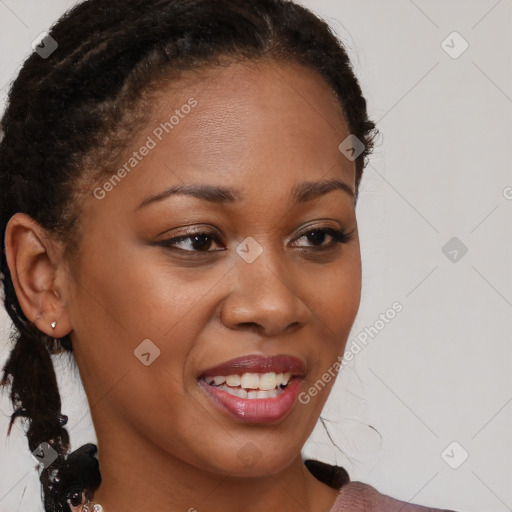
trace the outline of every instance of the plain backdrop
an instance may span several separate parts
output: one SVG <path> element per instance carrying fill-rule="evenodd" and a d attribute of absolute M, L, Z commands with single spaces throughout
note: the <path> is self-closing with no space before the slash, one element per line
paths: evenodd
<path fill-rule="evenodd" d="M 512 141 L 512 2 L 508 0 L 306 0 L 302 2 L 326 19 L 346 44 L 369 105 L 369 110 L 382 134 L 364 177 L 357 207 L 363 263 L 363 292 L 360 310 L 347 345 L 367 334 L 368 342 L 339 376 L 318 425 L 304 449 L 303 456 L 345 466 L 353 479 L 369 483 L 380 491 L 406 501 L 465 512 L 503 512 L 512 510 L 512 439 L 510 435 L 512 418 L 511 345 L 512 321 Z M 74 3 L 66 0 L 0 0 L 0 96 L 2 103 L 10 82 L 31 49 L 31 42 Z M 0 398 L 0 512 L 42 510 L 37 465 L 30 453 L 20 422 L 6 438 L 10 404 L 4 393 Z M 96 440 L 79 376 L 69 371 L 65 360 L 55 359 L 73 448 Z M 7 358 L 9 321 L 1 310 L 0 364 Z M 382 327 L 378 320 L 398 300 L 404 309 Z"/>

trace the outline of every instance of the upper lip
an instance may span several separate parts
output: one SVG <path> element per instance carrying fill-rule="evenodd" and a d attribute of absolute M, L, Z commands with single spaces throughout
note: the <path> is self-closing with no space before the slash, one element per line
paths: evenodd
<path fill-rule="evenodd" d="M 304 376 L 305 372 L 305 363 L 299 358 L 289 355 L 276 355 L 272 356 L 254 355 L 246 355 L 227 361 L 205 370 L 200 374 L 200 378 L 208 376 L 223 376 L 241 374 L 248 372 L 257 373 L 268 373 L 272 372 L 279 373 L 285 373 L 289 372 L 294 376 Z"/>

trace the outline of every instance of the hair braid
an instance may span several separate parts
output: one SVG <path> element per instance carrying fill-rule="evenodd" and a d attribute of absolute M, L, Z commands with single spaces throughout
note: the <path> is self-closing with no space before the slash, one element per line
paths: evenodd
<path fill-rule="evenodd" d="M 78 461 L 76 455 L 71 459 L 66 457 L 69 447 L 69 435 L 64 426 L 67 422 L 67 417 L 61 414 L 61 402 L 55 373 L 49 350 L 58 351 L 54 340 L 43 334 L 32 326 L 26 326 L 19 334 L 15 344 L 3 369 L 4 374 L 0 385 L 10 384 L 10 398 L 15 409 L 8 427 L 8 435 L 16 418 L 23 417 L 29 419 L 29 425 L 26 433 L 30 452 L 43 457 L 40 463 L 42 468 L 39 478 L 42 485 L 45 510 L 59 512 L 70 510 L 65 501 L 73 495 L 77 487 L 81 490 L 87 485 L 90 489 L 92 484 L 99 485 L 98 477 L 99 473 L 93 474 L 93 478 L 82 478 L 83 468 L 91 465 L 90 458 L 95 452 L 90 450 L 95 446 L 89 444 L 89 453 L 84 453 L 84 446 L 79 453 L 82 460 Z M 84 467 L 85 455 L 90 459 Z M 44 447 L 42 443 L 47 443 L 51 449 Z"/>

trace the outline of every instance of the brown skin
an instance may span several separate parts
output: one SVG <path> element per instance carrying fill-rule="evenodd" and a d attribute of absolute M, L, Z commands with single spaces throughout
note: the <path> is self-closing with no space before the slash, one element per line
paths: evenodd
<path fill-rule="evenodd" d="M 333 380 L 305 406 L 298 401 L 287 417 L 271 424 L 246 424 L 215 407 L 196 380 L 206 368 L 246 354 L 291 354 L 307 363 L 303 392 L 320 379 L 342 353 L 360 304 L 361 264 L 354 198 L 338 189 L 302 204 L 294 204 L 288 194 L 299 182 L 339 179 L 355 190 L 355 166 L 338 151 L 338 146 L 350 133 L 333 92 L 317 73 L 296 65 L 263 61 L 205 70 L 200 79 L 171 85 L 162 90 L 148 124 L 127 150 L 127 159 L 156 127 L 192 97 L 199 103 L 102 201 L 89 196 L 84 204 L 83 233 L 77 260 L 65 259 L 61 244 L 24 214 L 16 214 L 9 223 L 6 240 L 9 265 L 23 311 L 45 333 L 59 338 L 71 332 L 76 359 L 90 406 L 98 441 L 102 484 L 93 497 L 109 512 L 117 510 L 168 511 L 206 510 L 210 512 L 329 511 L 339 492 L 316 480 L 303 465 L 299 452 L 315 426 L 333 384 Z M 196 183 L 235 188 L 246 195 L 240 202 L 217 204 L 188 196 L 176 196 L 136 209 L 143 200 L 181 183 Z M 212 240 L 202 253 L 190 238 L 177 245 L 182 251 L 151 244 L 183 234 L 186 229 L 217 234 L 221 243 Z M 355 230 L 351 242 L 336 244 L 328 233 L 318 242 L 299 234 L 310 227 Z M 149 339 L 161 349 L 160 357 L 146 367 L 132 353 L 144 339 Z M 249 235 L 259 243 L 264 252 L 250 265 L 234 249 Z M 247 466 L 237 453 L 250 442 L 262 455 L 255 465 Z"/>

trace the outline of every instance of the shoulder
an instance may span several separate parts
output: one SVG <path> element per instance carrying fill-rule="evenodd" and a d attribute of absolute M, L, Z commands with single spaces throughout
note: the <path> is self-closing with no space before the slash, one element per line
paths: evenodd
<path fill-rule="evenodd" d="M 373 487 L 364 483 L 355 481 L 347 483 L 340 488 L 338 497 L 333 507 L 330 512 L 456 512 L 447 510 L 418 505 L 399 500 L 383 494 L 378 491 Z"/>

